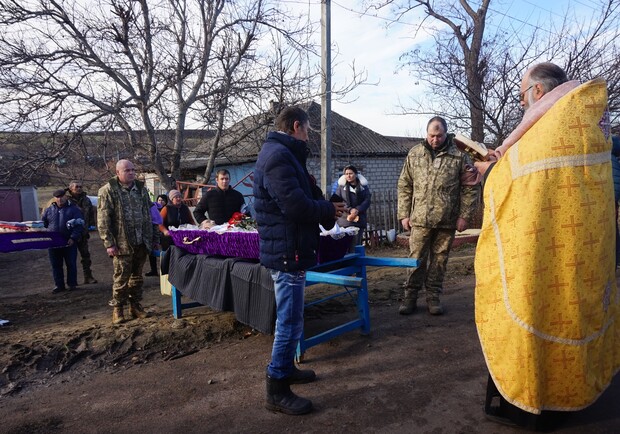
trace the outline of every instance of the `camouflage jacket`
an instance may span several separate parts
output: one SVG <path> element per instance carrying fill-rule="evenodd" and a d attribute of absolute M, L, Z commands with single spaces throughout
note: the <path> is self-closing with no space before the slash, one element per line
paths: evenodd
<path fill-rule="evenodd" d="M 70 201 L 77 205 L 81 211 L 85 222 L 83 230 L 83 236 L 89 239 L 89 228 L 96 223 L 95 220 L 95 215 L 94 208 L 90 200 L 85 192 L 81 192 L 79 196 L 76 197 L 70 194 Z"/>
<path fill-rule="evenodd" d="M 124 188 L 119 182 L 117 177 L 113 177 L 107 184 L 100 188 L 98 194 L 97 225 L 100 236 L 106 248 L 114 246 L 118 247 L 120 255 L 130 255 L 133 251 L 133 247 L 144 243 L 148 250 L 152 250 L 154 244 L 159 244 L 159 231 L 155 231 L 150 212 L 150 199 L 148 191 L 142 182 L 136 181 L 131 189 Z"/>
<path fill-rule="evenodd" d="M 425 141 L 415 145 L 410 151 L 403 166 L 398 182 L 398 218 L 401 220 L 408 217 L 411 225 L 420 227 L 452 229 L 456 228 L 456 221 L 459 216 L 471 223 L 475 211 L 478 204 L 479 186 L 467 186 L 461 185 L 461 177 L 464 173 L 467 165 L 472 165 L 472 161 L 468 155 L 458 149 L 452 140 L 453 135 L 449 134 L 447 145 L 436 153 L 434 159 L 429 145 Z"/>

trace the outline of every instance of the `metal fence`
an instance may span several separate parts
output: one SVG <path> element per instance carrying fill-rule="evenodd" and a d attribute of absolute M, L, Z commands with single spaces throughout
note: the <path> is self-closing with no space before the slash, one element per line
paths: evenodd
<path fill-rule="evenodd" d="M 362 240 L 364 245 L 372 247 L 387 242 L 393 242 L 396 235 L 403 232 L 397 213 L 397 203 L 398 195 L 397 190 L 372 191 L 371 205 L 367 212 L 367 229 L 364 234 Z M 469 228 L 481 228 L 483 207 L 479 206 L 469 226 Z"/>
<path fill-rule="evenodd" d="M 382 191 L 372 191 L 371 205 L 367 212 L 367 229 L 364 233 L 362 241 L 364 245 L 372 247 L 390 241 L 394 241 L 396 234 L 402 230 L 397 215 L 397 190 L 384 190 Z"/>

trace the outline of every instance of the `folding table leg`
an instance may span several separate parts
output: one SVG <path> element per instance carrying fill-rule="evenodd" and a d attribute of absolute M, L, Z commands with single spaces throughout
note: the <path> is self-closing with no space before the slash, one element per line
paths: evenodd
<path fill-rule="evenodd" d="M 182 306 L 181 299 L 182 295 L 180 291 L 177 290 L 175 286 L 172 286 L 171 293 L 172 303 L 172 307 L 173 315 L 175 319 L 180 319 L 182 316 Z"/>

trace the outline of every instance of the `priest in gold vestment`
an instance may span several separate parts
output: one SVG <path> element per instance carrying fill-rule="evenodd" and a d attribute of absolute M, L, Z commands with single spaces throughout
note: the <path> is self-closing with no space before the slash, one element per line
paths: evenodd
<path fill-rule="evenodd" d="M 610 158 L 611 144 L 606 82 L 599 78 L 583 84 L 567 80 L 563 70 L 550 62 L 534 66 L 525 73 L 521 88 L 521 103 L 526 111 L 522 122 L 495 152 L 496 162 L 475 163 L 484 177 L 484 217 L 475 257 L 476 286 L 475 297 L 476 326 L 490 375 L 489 384 L 495 387 L 503 403 L 514 411 L 492 407 L 488 401 L 485 409 L 491 418 L 506 419 L 520 425 L 527 425 L 542 412 L 561 412 L 579 410 L 593 403 L 607 387 L 620 367 L 620 298 L 615 278 L 615 210 Z"/>

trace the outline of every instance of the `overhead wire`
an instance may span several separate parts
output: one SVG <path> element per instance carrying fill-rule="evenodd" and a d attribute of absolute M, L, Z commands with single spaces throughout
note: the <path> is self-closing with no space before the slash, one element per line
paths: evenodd
<path fill-rule="evenodd" d="M 337 1 L 332 0 L 332 3 L 341 9 L 355 14 L 360 16 L 377 19 L 389 24 L 396 24 L 414 27 L 419 27 L 419 25 L 414 23 L 410 23 L 400 20 L 396 20 L 392 18 L 385 17 L 362 10 L 357 10 L 342 4 Z M 486 24 L 498 29 L 504 18 L 506 18 L 530 27 L 534 30 L 542 31 L 554 36 L 561 37 L 561 35 L 543 27 L 536 25 L 507 13 L 491 7 L 487 9 L 503 17 L 498 24 L 490 22 Z M 521 0 L 535 8 L 550 14 L 560 17 L 564 16 L 530 1 L 526 0 Z M 585 4 L 581 1 L 577 0 L 571 0 L 589 9 L 596 13 L 595 7 Z M 301 4 L 299 0 L 280 0 L 284 3 Z M 312 4 L 319 5 L 322 3 L 308 0 L 309 9 Z M 515 4 L 513 0 L 508 8 L 508 11 Z M 577 21 L 573 21 L 577 24 L 581 24 Z M 592 0 L 589 1 L 593 4 Z"/>

